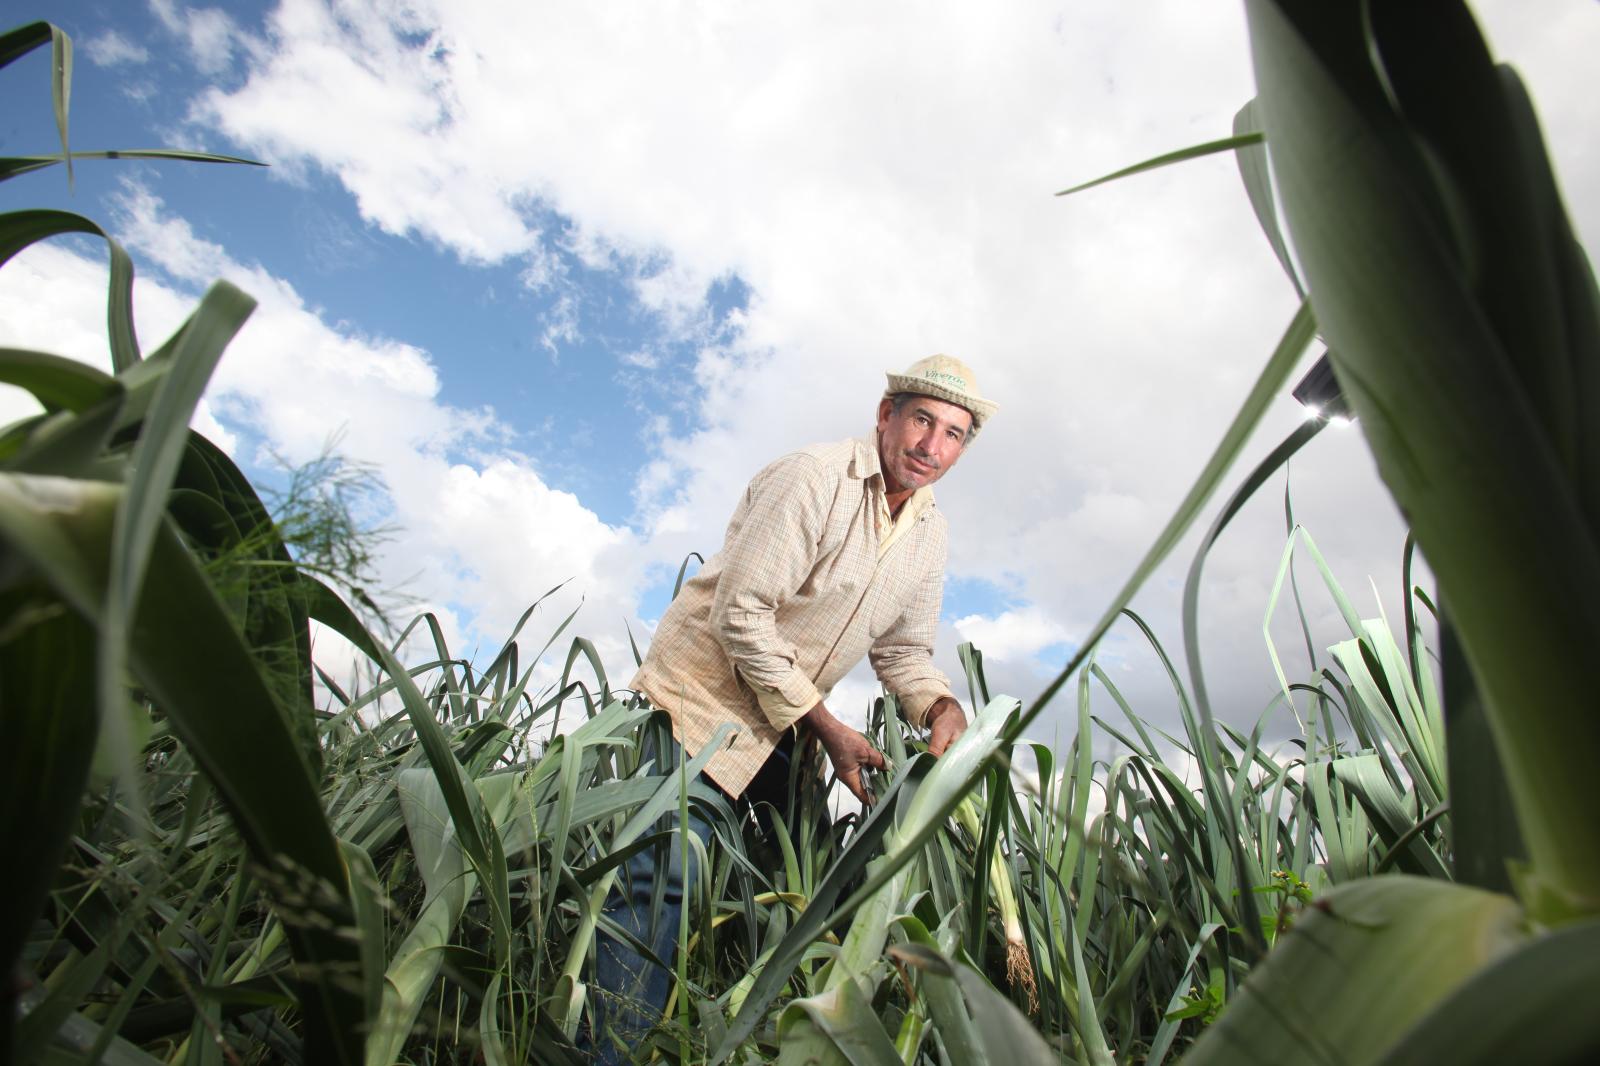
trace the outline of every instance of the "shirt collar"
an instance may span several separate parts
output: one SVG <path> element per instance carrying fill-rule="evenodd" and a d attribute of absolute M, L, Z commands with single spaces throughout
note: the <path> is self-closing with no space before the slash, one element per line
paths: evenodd
<path fill-rule="evenodd" d="M 927 485 L 914 491 L 904 504 L 896 521 L 911 521 L 916 519 L 925 511 L 933 507 L 935 503 L 933 489 Z"/>
<path fill-rule="evenodd" d="M 886 488 L 883 478 L 875 434 L 854 440 L 855 450 L 849 473 L 858 479 L 869 482 L 875 482 L 879 500 L 886 500 Z M 913 519 L 935 503 L 932 486 L 925 486 L 914 491 L 904 504 L 896 520 Z"/>
<path fill-rule="evenodd" d="M 864 481 L 876 477 L 881 478 L 881 469 L 875 436 L 869 435 L 854 440 L 854 453 L 850 467 L 851 476 Z"/>

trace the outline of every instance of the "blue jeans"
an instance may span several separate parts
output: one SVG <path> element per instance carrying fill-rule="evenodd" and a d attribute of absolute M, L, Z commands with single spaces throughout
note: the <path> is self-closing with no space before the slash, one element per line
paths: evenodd
<path fill-rule="evenodd" d="M 600 1066 L 622 1066 L 640 1049 L 652 1028 L 659 1022 L 670 990 L 672 974 L 626 942 L 601 931 L 597 937 L 597 958 L 593 990 L 594 1013 L 590 1048 L 584 1048 Z M 656 848 L 645 849 L 628 860 L 607 899 L 602 913 L 649 948 L 668 967 L 674 963 L 683 906 L 684 884 L 694 884 L 696 857 L 692 843 L 688 849 L 689 868 L 684 870 L 684 841 L 675 837 L 668 844 L 662 882 L 659 913 L 652 929 L 655 890 Z M 759 803 L 769 803 L 787 816 L 791 808 L 790 769 L 795 737 L 790 731 L 783 738 L 735 806 L 741 811 L 749 811 Z M 708 845 L 713 835 L 712 825 L 691 805 L 687 828 Z M 771 819 L 763 807 L 754 812 L 763 833 L 771 832 Z M 675 808 L 662 819 L 665 826 L 676 827 L 679 819 Z M 672 743 L 673 753 L 665 762 L 668 771 L 683 756 Z M 702 775 L 699 779 L 715 789 L 715 784 Z"/>
<path fill-rule="evenodd" d="M 671 972 L 639 952 L 631 943 L 602 932 L 598 936 L 594 989 L 593 1061 L 604 1066 L 618 1066 L 630 1060 L 660 1018 L 670 990 Z M 695 883 L 697 854 L 689 844 L 687 870 L 684 864 L 684 842 L 675 836 L 667 845 L 668 858 L 663 873 L 659 913 L 654 911 L 656 848 L 643 850 L 628 860 L 606 902 L 604 915 L 650 948 L 656 958 L 669 965 L 674 962 L 682 914 L 685 883 Z M 709 843 L 713 827 L 691 807 L 687 827 L 704 843 Z M 674 810 L 667 818 L 675 828 L 678 816 Z"/>

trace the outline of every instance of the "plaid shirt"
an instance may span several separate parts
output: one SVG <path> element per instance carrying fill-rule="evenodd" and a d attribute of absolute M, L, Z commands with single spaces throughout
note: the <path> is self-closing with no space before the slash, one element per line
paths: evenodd
<path fill-rule="evenodd" d="M 630 685 L 671 716 L 675 735 L 688 752 L 697 752 L 726 721 L 739 727 L 731 742 L 711 759 L 705 772 L 730 795 L 741 795 L 782 735 L 866 655 L 882 683 L 899 698 L 908 722 L 921 728 L 930 704 L 951 693 L 948 678 L 932 665 L 932 646 L 940 610 L 947 541 L 946 523 L 927 488 L 917 491 L 888 528 L 885 488 L 874 438 L 813 446 L 778 459 L 754 477 L 730 520 L 723 547 L 681 589 L 659 623 L 644 662 Z"/>

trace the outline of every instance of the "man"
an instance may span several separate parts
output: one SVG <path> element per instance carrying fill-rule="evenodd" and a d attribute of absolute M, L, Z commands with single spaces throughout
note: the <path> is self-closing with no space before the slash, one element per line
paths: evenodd
<path fill-rule="evenodd" d="M 936 354 L 889 378 L 872 437 L 810 447 L 782 457 L 757 474 L 735 509 L 722 547 L 682 589 L 664 614 L 632 687 L 671 717 L 674 736 L 687 753 L 698 753 L 726 722 L 738 731 L 710 760 L 703 774 L 732 799 L 765 799 L 786 810 L 788 769 L 796 728 L 807 730 L 823 747 L 841 783 L 865 805 L 872 802 L 861 772 L 885 763 L 865 737 L 836 718 L 824 703 L 829 690 L 865 656 L 912 726 L 930 729 L 929 752 L 938 757 L 967 728 L 964 712 L 932 660 L 946 557 L 946 524 L 930 488 L 954 466 L 998 405 L 981 397 L 971 370 L 953 357 Z M 596 983 L 659 1013 L 667 993 L 667 974 L 616 941 L 602 942 Z M 629 868 L 633 906 L 619 897 L 608 909 L 614 920 L 650 944 L 642 913 L 649 904 L 653 864 L 645 854 Z M 659 956 L 669 959 L 681 896 L 682 870 L 671 869 L 664 887 L 668 906 L 653 943 Z M 614 1024 L 630 1042 L 654 1021 L 646 1012 L 629 1015 L 627 1006 Z M 690 827 L 706 839 L 710 831 L 701 823 Z"/>

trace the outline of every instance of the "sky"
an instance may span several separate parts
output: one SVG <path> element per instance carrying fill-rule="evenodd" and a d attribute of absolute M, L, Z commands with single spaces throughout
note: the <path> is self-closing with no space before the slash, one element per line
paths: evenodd
<path fill-rule="evenodd" d="M 570 631 L 594 639 L 617 685 L 631 677 L 630 634 L 644 645 L 688 553 L 713 553 L 740 490 L 764 463 L 806 444 L 869 433 L 885 375 L 937 351 L 966 360 L 1001 411 L 936 491 L 950 524 L 950 561 L 937 658 L 965 696 L 955 646 L 973 640 L 983 651 L 991 689 L 1028 700 L 1057 674 L 1188 490 L 1296 309 L 1295 297 L 1253 219 L 1232 158 L 1218 155 L 1059 199 L 1054 192 L 1168 150 L 1224 136 L 1253 88 L 1242 6 L 1232 0 L 1086 0 L 1001 4 L 692 2 L 638 5 L 470 0 L 282 0 L 209 6 L 170 0 L 55 0 L 47 13 L 76 43 L 70 132 L 75 149 L 171 146 L 248 156 L 269 167 L 82 161 L 71 189 L 60 167 L 0 185 L 0 209 L 57 206 L 100 220 L 135 257 L 137 329 L 147 350 L 168 336 L 215 278 L 232 280 L 260 302 L 213 378 L 194 424 L 265 485 L 329 445 L 382 475 L 369 517 L 394 527 L 379 565 L 413 610 L 435 611 L 456 652 L 488 661 L 527 606 L 559 584 L 527 627 L 535 648 L 576 608 Z M 1579 234 L 1600 235 L 1600 97 L 1584 64 L 1600 42 L 1600 6 L 1580 0 L 1475 4 L 1495 51 L 1529 82 Z M 1286 540 L 1282 474 L 1237 517 L 1206 565 L 1200 640 L 1218 716 L 1248 729 L 1277 690 L 1263 626 Z M 1403 528 L 1355 428 L 1324 431 L 1290 470 L 1294 511 L 1363 615 L 1400 618 Z M 32 247 L 0 271 L 0 342 L 106 363 L 104 250 L 81 240 Z M 1098 660 L 1143 715 L 1171 726 L 1177 705 L 1163 667 L 1135 628 L 1123 623 L 1101 644 Z M 5 68 L 4 154 L 54 150 L 45 52 Z M 1174 658 L 1182 660 L 1177 607 L 1194 535 L 1134 601 Z M 1309 566 L 1299 572 L 1315 644 L 1339 640 L 1335 604 Z M 1304 417 L 1287 396 L 1272 408 L 1230 485 Z M 836 714 L 859 721 L 876 687 L 863 667 L 829 697 Z M 1272 627 L 1293 681 L 1308 670 L 1291 611 L 1281 602 Z M 1066 697 L 1032 729 L 1046 743 L 1071 727 Z M 28 413 L 28 398 L 0 385 L 0 423 Z M 324 634 L 320 654 L 346 654 Z"/>

